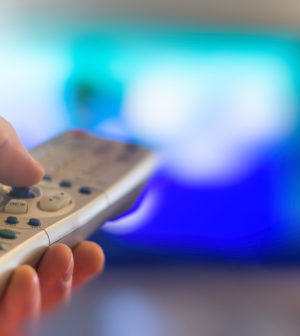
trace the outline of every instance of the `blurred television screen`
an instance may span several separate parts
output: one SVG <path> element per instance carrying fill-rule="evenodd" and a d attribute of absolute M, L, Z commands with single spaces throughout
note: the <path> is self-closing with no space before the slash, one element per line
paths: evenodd
<path fill-rule="evenodd" d="M 83 128 L 108 138 L 132 141 L 149 147 L 159 153 L 160 163 L 142 198 L 127 215 L 107 223 L 92 238 L 105 245 L 108 256 L 114 262 L 162 258 L 215 259 L 298 261 L 300 254 L 299 243 L 299 112 L 299 41 L 293 34 L 245 29 L 152 22 L 107 21 L 79 23 L 59 21 L 54 23 L 45 21 L 23 24 L 1 33 L 3 42 L 0 47 L 1 88 L 0 93 L 1 115 L 13 124 L 25 145 L 30 148 L 69 128 Z"/>

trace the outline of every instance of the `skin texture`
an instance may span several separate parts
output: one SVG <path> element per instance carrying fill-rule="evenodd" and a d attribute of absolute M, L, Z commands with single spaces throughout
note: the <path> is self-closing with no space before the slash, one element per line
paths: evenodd
<path fill-rule="evenodd" d="M 4 296 L 0 303 L 0 336 L 17 336 L 22 335 L 22 326 L 25 321 L 38 319 L 41 313 L 48 311 L 68 301 L 73 289 L 82 285 L 90 279 L 98 274 L 103 270 L 104 264 L 104 255 L 102 250 L 96 243 L 84 241 L 80 243 L 72 250 L 67 246 L 63 244 L 57 244 L 48 248 L 43 257 L 37 269 L 33 269 L 30 265 L 22 265 L 15 270 Z M 44 176 L 44 171 L 40 164 L 32 158 L 21 143 L 13 128 L 7 121 L 0 117 L 0 182 L 7 185 L 16 186 L 29 186 L 38 182 Z"/>

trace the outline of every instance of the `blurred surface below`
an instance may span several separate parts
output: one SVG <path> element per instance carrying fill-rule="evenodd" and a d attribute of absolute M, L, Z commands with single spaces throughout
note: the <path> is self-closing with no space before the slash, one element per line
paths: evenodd
<path fill-rule="evenodd" d="M 42 336 L 62 335 L 117 336 L 184 336 L 242 336 L 298 336 L 300 331 L 300 273 L 298 269 L 247 268 L 229 267 L 216 268 L 193 265 L 180 265 L 174 266 L 168 265 L 136 267 L 131 267 L 127 265 L 123 268 L 108 267 L 103 276 L 98 278 L 89 286 L 85 287 L 75 294 L 68 310 L 61 311 L 45 320 L 38 334 Z"/>

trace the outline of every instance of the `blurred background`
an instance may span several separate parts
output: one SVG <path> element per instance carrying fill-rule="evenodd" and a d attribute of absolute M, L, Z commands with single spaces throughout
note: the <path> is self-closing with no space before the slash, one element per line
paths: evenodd
<path fill-rule="evenodd" d="M 102 245 L 107 257 L 106 273 L 75 295 L 69 309 L 45 322 L 39 334 L 54 335 L 149 335 L 299 335 L 299 318 L 300 205 L 299 97 L 300 81 L 300 43 L 299 30 L 300 8 L 296 0 L 279 3 L 272 1 L 184 1 L 121 1 L 87 0 L 83 2 L 65 0 L 40 2 L 31 0 L 18 1 L 12 0 L 1 5 L 0 28 L 0 114 L 13 124 L 26 147 L 30 148 L 69 128 L 83 128 L 106 138 L 131 141 L 151 148 L 159 153 L 160 165 L 132 211 L 118 220 L 106 223 L 91 239 Z"/>

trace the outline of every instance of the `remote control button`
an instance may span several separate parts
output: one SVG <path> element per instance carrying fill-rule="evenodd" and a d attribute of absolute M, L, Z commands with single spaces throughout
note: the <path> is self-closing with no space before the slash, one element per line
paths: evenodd
<path fill-rule="evenodd" d="M 68 194 L 62 191 L 50 191 L 42 197 L 39 203 L 39 206 L 41 210 L 46 211 L 57 211 L 68 205 L 72 202 L 71 196 Z"/>
<path fill-rule="evenodd" d="M 0 229 L 0 236 L 1 238 L 10 239 L 16 239 L 16 237 L 17 237 L 15 232 L 11 230 L 7 229 Z"/>
<path fill-rule="evenodd" d="M 50 175 L 46 174 L 45 174 L 43 178 L 43 180 L 48 181 L 52 181 L 52 177 Z"/>
<path fill-rule="evenodd" d="M 9 213 L 20 214 L 24 214 L 27 212 L 28 206 L 26 201 L 25 200 L 17 199 L 12 199 L 6 204 L 4 208 L 4 212 Z"/>
<path fill-rule="evenodd" d="M 82 186 L 79 190 L 80 193 L 85 194 L 91 194 L 92 192 L 91 188 L 86 186 Z"/>
<path fill-rule="evenodd" d="M 8 216 L 10 217 L 7 217 L 5 222 L 8 224 L 17 224 L 18 222 L 18 218 L 13 216 Z"/>
<path fill-rule="evenodd" d="M 12 197 L 17 198 L 32 198 L 34 197 L 34 193 L 32 191 L 30 187 L 12 187 L 10 193 L 8 194 Z"/>
<path fill-rule="evenodd" d="M 37 227 L 35 226 L 40 226 L 41 224 L 39 219 L 35 218 L 30 218 L 29 222 L 28 223 L 29 225 L 33 226 Z"/>
<path fill-rule="evenodd" d="M 68 188 L 72 186 L 72 185 L 71 181 L 67 180 L 63 180 L 60 182 L 60 186 L 63 187 L 67 187 Z"/>

